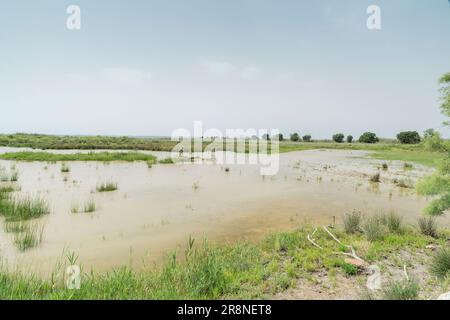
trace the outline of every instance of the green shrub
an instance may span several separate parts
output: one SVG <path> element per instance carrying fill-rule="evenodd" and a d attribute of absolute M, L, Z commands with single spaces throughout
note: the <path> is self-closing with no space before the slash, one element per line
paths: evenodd
<path fill-rule="evenodd" d="M 291 141 L 296 142 L 300 141 L 300 135 L 298 133 L 294 133 L 290 135 L 290 139 Z"/>
<path fill-rule="evenodd" d="M 111 182 L 103 182 L 97 186 L 96 190 L 99 192 L 109 192 L 114 191 L 118 189 L 118 187 L 117 183 Z"/>
<path fill-rule="evenodd" d="M 413 300 L 417 299 L 419 295 L 420 287 L 416 280 L 409 280 L 405 279 L 400 281 L 394 282 L 390 282 L 383 290 L 383 295 L 384 299 L 389 300 Z"/>
<path fill-rule="evenodd" d="M 418 219 L 418 224 L 420 232 L 424 235 L 436 238 L 438 237 L 438 234 L 436 221 L 434 217 L 422 217 Z"/>
<path fill-rule="evenodd" d="M 336 133 L 338 134 L 334 134 L 332 137 L 333 141 L 334 141 L 338 143 L 342 143 L 344 140 L 344 136 L 345 138 L 344 134 L 340 133 Z"/>
<path fill-rule="evenodd" d="M 444 278 L 450 275 L 450 249 L 448 248 L 442 248 L 435 254 L 431 262 L 430 271 L 433 275 L 439 278 Z"/>
<path fill-rule="evenodd" d="M 347 143 L 352 143 L 353 141 L 353 136 L 352 135 L 348 135 L 346 139 L 347 141 Z"/>
<path fill-rule="evenodd" d="M 402 217 L 395 213 L 396 212 L 391 211 L 388 215 L 385 216 L 385 222 L 388 228 L 389 232 L 399 234 L 403 232 L 403 228 Z"/>
<path fill-rule="evenodd" d="M 416 131 L 403 131 L 405 132 L 400 132 L 397 136 L 398 141 L 403 144 L 417 144 L 421 142 L 421 139 L 419 133 Z"/>
<path fill-rule="evenodd" d="M 345 214 L 343 219 L 344 225 L 344 229 L 347 234 L 353 234 L 361 230 L 362 215 L 360 212 L 354 211 L 353 212 Z"/>
<path fill-rule="evenodd" d="M 311 135 L 304 135 L 302 138 L 304 142 L 311 142 L 312 140 L 312 139 Z"/>
<path fill-rule="evenodd" d="M 368 218 L 364 224 L 363 229 L 365 235 L 368 240 L 372 242 L 379 240 L 380 240 L 385 236 L 386 232 L 386 228 L 383 222 L 383 218 L 379 216 L 372 216 Z"/>
<path fill-rule="evenodd" d="M 361 143 L 372 143 L 370 144 L 376 143 L 380 140 L 379 139 L 376 135 L 375 133 L 367 132 L 365 132 L 360 136 L 359 141 Z"/>

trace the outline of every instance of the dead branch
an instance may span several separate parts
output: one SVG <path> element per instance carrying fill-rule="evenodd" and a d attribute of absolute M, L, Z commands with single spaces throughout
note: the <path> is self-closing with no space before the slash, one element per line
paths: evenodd
<path fill-rule="evenodd" d="M 353 247 L 352 246 L 343 244 L 334 234 L 333 235 L 325 225 L 323 228 L 335 241 L 341 245 L 342 245 L 351 250 L 352 253 L 340 252 L 334 252 L 337 254 L 341 254 L 349 256 L 360 261 L 364 263 L 366 263 L 363 259 L 357 256 L 355 251 Z"/>
<path fill-rule="evenodd" d="M 317 228 L 315 228 L 315 229 L 311 235 L 309 233 L 307 236 L 308 241 L 312 243 L 313 245 L 322 250 L 324 249 L 314 241 L 313 237 L 317 230 Z"/>

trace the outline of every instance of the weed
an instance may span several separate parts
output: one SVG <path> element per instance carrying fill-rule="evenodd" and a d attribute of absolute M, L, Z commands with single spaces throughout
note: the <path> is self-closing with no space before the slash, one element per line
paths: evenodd
<path fill-rule="evenodd" d="M 362 221 L 362 217 L 361 213 L 357 211 L 353 211 L 353 212 L 345 214 L 343 219 L 345 232 L 349 234 L 353 234 L 361 230 L 360 226 Z"/>
<path fill-rule="evenodd" d="M 418 223 L 419 229 L 422 234 L 426 236 L 431 236 L 429 237 L 437 238 L 438 236 L 437 226 L 435 218 L 427 216 L 428 217 L 422 217 L 418 219 Z"/>
<path fill-rule="evenodd" d="M 118 184 L 113 182 L 102 182 L 102 183 L 98 185 L 96 189 L 98 193 L 99 192 L 107 192 L 116 191 L 118 188 Z"/>
<path fill-rule="evenodd" d="M 450 249 L 448 248 L 442 248 L 435 254 L 432 260 L 430 268 L 430 273 L 439 278 L 444 278 L 449 275 L 450 275 Z"/>

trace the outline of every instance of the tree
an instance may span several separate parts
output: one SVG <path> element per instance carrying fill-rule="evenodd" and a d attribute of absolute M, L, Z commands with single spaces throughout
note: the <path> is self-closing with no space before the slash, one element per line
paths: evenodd
<path fill-rule="evenodd" d="M 304 142 L 311 142 L 311 137 L 312 139 L 311 135 L 304 135 L 302 138 Z"/>
<path fill-rule="evenodd" d="M 360 136 L 359 141 L 361 143 L 377 143 L 379 140 L 375 133 L 369 132 L 365 132 Z"/>
<path fill-rule="evenodd" d="M 448 144 L 442 143 L 439 145 L 445 149 L 443 151 L 446 156 L 440 163 L 437 171 L 433 174 L 419 181 L 417 188 L 419 194 L 430 196 L 434 196 L 435 198 L 425 209 L 425 213 L 432 215 L 441 215 L 446 211 L 450 209 L 450 148 Z M 449 118 L 450 118 L 450 72 L 441 77 L 439 81 L 442 87 L 440 89 L 441 95 L 441 103 L 440 107 L 443 114 Z M 433 131 L 433 135 L 432 135 L 426 139 L 434 139 L 440 136 Z M 443 124 L 450 126 L 448 121 Z"/>
<path fill-rule="evenodd" d="M 270 138 L 269 134 L 267 133 L 266 133 L 262 135 L 262 139 L 265 140 L 269 140 Z"/>
<path fill-rule="evenodd" d="M 290 135 L 290 140 L 294 142 L 296 142 L 300 141 L 300 137 L 298 133 L 294 133 Z"/>
<path fill-rule="evenodd" d="M 353 136 L 352 135 L 348 135 L 346 139 L 348 143 L 352 143 L 353 139 Z"/>
<path fill-rule="evenodd" d="M 421 139 L 419 133 L 416 131 L 403 131 L 405 132 L 401 132 L 397 135 L 397 139 L 403 144 L 417 144 L 421 142 Z"/>
<path fill-rule="evenodd" d="M 283 141 L 284 139 L 284 138 L 283 134 L 280 133 L 278 134 L 273 137 L 275 139 L 273 140 Z"/>
<path fill-rule="evenodd" d="M 345 138 L 344 134 L 340 133 L 336 133 L 338 134 L 334 134 L 332 137 L 333 141 L 334 141 L 338 143 L 342 143 L 344 140 L 344 136 Z"/>

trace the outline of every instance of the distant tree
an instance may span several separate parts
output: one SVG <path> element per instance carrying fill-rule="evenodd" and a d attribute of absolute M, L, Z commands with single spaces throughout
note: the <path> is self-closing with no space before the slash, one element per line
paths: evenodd
<path fill-rule="evenodd" d="M 312 139 L 311 135 L 304 135 L 302 138 L 304 142 L 311 142 L 311 137 Z"/>
<path fill-rule="evenodd" d="M 353 136 L 352 135 L 348 135 L 346 139 L 348 143 L 352 143 L 353 141 Z"/>
<path fill-rule="evenodd" d="M 280 133 L 274 136 L 275 141 L 276 140 L 278 139 L 278 141 L 283 141 L 284 139 L 284 138 L 283 134 Z"/>
<path fill-rule="evenodd" d="M 421 139 L 419 133 L 416 131 L 403 131 L 405 132 L 401 132 L 397 135 L 397 139 L 398 139 L 400 143 L 405 144 L 417 144 L 421 142 Z"/>
<path fill-rule="evenodd" d="M 300 141 L 300 137 L 298 133 L 294 133 L 290 135 L 290 140 L 294 142 L 296 142 Z"/>
<path fill-rule="evenodd" d="M 433 196 L 435 197 L 425 209 L 425 212 L 430 215 L 441 215 L 446 211 L 450 209 L 450 145 L 440 141 L 438 145 L 442 148 L 441 152 L 447 156 L 440 162 L 437 172 L 421 180 L 417 185 L 417 190 L 420 195 Z M 441 77 L 439 83 L 443 86 L 440 88 L 441 96 L 441 105 L 440 107 L 443 114 L 450 118 L 450 72 Z M 433 131 L 431 135 L 425 137 L 425 146 L 429 139 L 441 140 L 438 133 Z M 444 123 L 448 126 L 450 126 L 448 121 Z"/>
<path fill-rule="evenodd" d="M 262 135 L 262 139 L 265 140 L 270 140 L 270 137 L 268 133 L 266 133 Z"/>
<path fill-rule="evenodd" d="M 333 141 L 338 142 L 336 143 L 341 143 L 343 142 L 345 137 L 344 134 L 340 133 L 336 133 L 338 134 L 334 134 L 332 137 Z"/>
<path fill-rule="evenodd" d="M 436 133 L 436 131 L 432 128 L 425 130 L 424 133 L 424 139 L 431 137 L 433 137 Z"/>
<path fill-rule="evenodd" d="M 360 136 L 359 141 L 361 143 L 377 143 L 379 140 L 375 133 L 369 132 L 365 132 Z"/>

